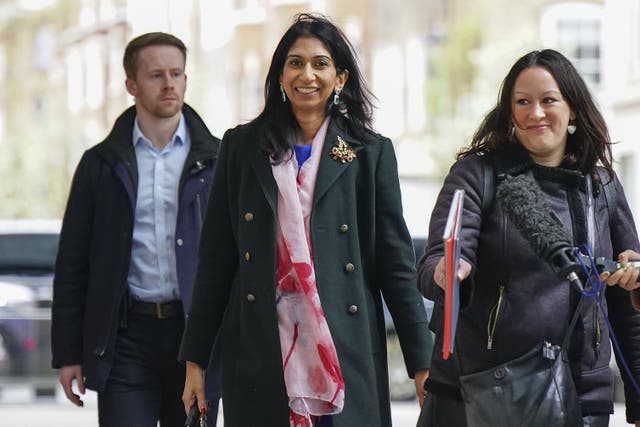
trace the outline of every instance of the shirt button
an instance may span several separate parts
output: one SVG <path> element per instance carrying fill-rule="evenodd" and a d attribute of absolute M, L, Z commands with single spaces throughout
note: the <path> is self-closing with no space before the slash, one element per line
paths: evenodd
<path fill-rule="evenodd" d="M 346 233 L 349 229 L 348 225 L 346 224 L 342 224 L 341 226 L 340 224 L 339 231 L 341 233 Z"/>
<path fill-rule="evenodd" d="M 349 313 L 352 314 L 356 314 L 358 310 L 358 306 L 356 305 L 350 305 L 348 309 Z"/>
<path fill-rule="evenodd" d="M 244 257 L 246 261 L 250 261 L 251 260 L 251 256 L 250 252 L 246 251 L 248 252 L 245 252 Z"/>
<path fill-rule="evenodd" d="M 248 293 L 250 294 L 247 294 L 246 298 L 248 302 L 254 302 L 256 298 L 254 294 Z"/>
<path fill-rule="evenodd" d="M 183 246 L 183 239 L 179 238 L 176 242 L 178 246 Z"/>
<path fill-rule="evenodd" d="M 355 267 L 354 264 L 350 263 L 347 263 L 344 268 L 345 268 L 346 271 L 350 273 L 355 271 Z"/>
<path fill-rule="evenodd" d="M 250 222 L 253 221 L 254 217 L 253 213 L 249 212 L 247 212 L 246 214 L 245 212 L 244 218 L 246 222 Z"/>

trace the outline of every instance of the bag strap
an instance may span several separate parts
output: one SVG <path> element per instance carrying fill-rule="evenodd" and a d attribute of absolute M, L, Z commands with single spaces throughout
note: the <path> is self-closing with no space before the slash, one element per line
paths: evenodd
<path fill-rule="evenodd" d="M 480 156 L 483 169 L 483 190 L 481 206 L 481 220 L 484 222 L 488 216 L 491 209 L 495 193 L 495 178 L 493 164 L 491 160 L 485 155 L 477 154 Z"/>
<path fill-rule="evenodd" d="M 608 212 L 609 214 L 609 220 L 610 228 L 617 218 L 617 196 L 613 178 L 610 177 L 606 171 L 606 170 L 600 167 L 595 167 L 604 194 Z"/>

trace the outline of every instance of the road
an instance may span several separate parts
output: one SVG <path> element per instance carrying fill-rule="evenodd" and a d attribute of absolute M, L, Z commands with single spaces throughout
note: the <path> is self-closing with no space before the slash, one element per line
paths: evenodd
<path fill-rule="evenodd" d="M 95 396 L 89 396 L 86 400 L 85 408 L 78 408 L 59 398 L 42 398 L 30 403 L 0 403 L 0 424 L 4 427 L 54 427 L 58 426 L 65 427 L 84 427 L 97 426 L 97 410 Z M 392 418 L 394 427 L 414 427 L 418 416 L 419 410 L 415 401 L 409 402 L 392 402 Z M 624 404 L 616 403 L 615 413 L 610 422 L 610 427 L 618 427 L 629 426 L 624 419 Z M 217 425 L 222 426 L 222 421 Z M 220 419 L 224 418 L 221 414 Z"/>

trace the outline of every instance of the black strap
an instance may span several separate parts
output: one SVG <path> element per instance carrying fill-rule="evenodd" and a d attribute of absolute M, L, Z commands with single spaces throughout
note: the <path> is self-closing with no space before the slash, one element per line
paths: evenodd
<path fill-rule="evenodd" d="M 609 224 L 611 229 L 617 218 L 617 198 L 616 191 L 613 178 L 609 176 L 606 170 L 600 167 L 596 167 L 596 169 L 604 194 L 608 212 L 609 214 Z"/>
<path fill-rule="evenodd" d="M 495 192 L 495 180 L 493 164 L 492 163 L 488 156 L 479 154 L 477 155 L 480 156 L 483 169 L 483 188 L 481 208 L 481 217 L 483 221 L 487 218 L 491 210 Z"/>

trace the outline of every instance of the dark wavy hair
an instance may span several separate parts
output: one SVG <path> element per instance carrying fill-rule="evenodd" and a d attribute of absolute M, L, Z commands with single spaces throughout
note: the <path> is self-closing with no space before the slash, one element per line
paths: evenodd
<path fill-rule="evenodd" d="M 611 145 L 610 137 L 605 121 L 594 100 L 584 80 L 569 60 L 559 52 L 551 49 L 546 49 L 527 53 L 516 61 L 502 82 L 496 106 L 488 113 L 475 133 L 469 146 L 462 149 L 456 156 L 460 158 L 473 154 L 505 149 L 510 145 L 519 144 L 512 132 L 512 118 L 511 103 L 515 82 L 520 73 L 526 69 L 535 66 L 542 67 L 549 71 L 557 83 L 562 95 L 575 115 L 576 132 L 572 135 L 568 134 L 564 163 L 585 173 L 592 173 L 599 162 L 613 176 Z"/>
<path fill-rule="evenodd" d="M 331 54 L 338 75 L 348 70 L 349 76 L 341 92 L 339 105 L 333 105 L 333 98 L 329 97 L 326 106 L 326 114 L 334 118 L 343 119 L 348 131 L 356 136 L 362 136 L 365 131 L 371 127 L 374 97 L 366 85 L 358 66 L 355 52 L 353 47 L 341 30 L 323 15 L 302 13 L 296 15 L 293 23 L 284 34 L 275 49 L 266 79 L 264 91 L 265 103 L 264 110 L 252 121 L 263 123 L 266 135 L 263 149 L 277 164 L 292 154 L 292 150 L 302 131 L 292 110 L 289 102 L 282 102 L 280 90 L 280 77 L 283 71 L 288 52 L 293 44 L 301 37 L 311 37 L 320 40 Z"/>

